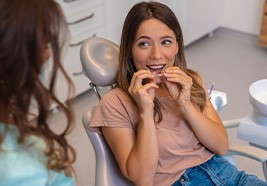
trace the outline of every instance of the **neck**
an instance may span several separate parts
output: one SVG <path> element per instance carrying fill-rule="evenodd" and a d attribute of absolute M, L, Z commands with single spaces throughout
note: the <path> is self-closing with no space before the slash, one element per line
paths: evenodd
<path fill-rule="evenodd" d="M 166 86 L 162 81 L 159 85 L 158 83 L 159 88 L 157 89 L 156 90 L 156 96 L 163 97 L 169 97 L 170 95 L 168 90 Z"/>

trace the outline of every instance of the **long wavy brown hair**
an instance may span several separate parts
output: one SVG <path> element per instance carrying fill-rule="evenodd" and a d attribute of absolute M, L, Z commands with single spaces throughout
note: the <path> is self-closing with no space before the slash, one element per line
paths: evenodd
<path fill-rule="evenodd" d="M 0 3 L 0 114 L 1 122 L 6 124 L 5 131 L 7 130 L 8 126 L 9 117 L 12 117 L 13 121 L 19 132 L 18 142 L 22 143 L 27 136 L 31 135 L 35 135 L 42 138 L 47 143 L 47 148 L 44 153 L 48 156 L 47 168 L 57 171 L 69 170 L 76 157 L 75 152 L 66 139 L 66 135 L 71 131 L 73 118 L 68 103 L 61 103 L 54 93 L 55 89 L 55 83 L 59 71 L 63 74 L 69 86 L 69 93 L 73 90 L 73 86 L 69 78 L 63 68 L 61 62 L 61 52 L 66 43 L 69 34 L 65 18 L 59 5 L 52 0 L 1 0 Z M 58 107 L 66 115 L 67 123 L 62 123 L 65 129 L 61 132 L 56 132 L 52 130 L 47 122 L 51 107 L 51 103 L 56 103 Z M 48 42 L 51 49 L 53 63 L 51 73 L 51 77 L 47 87 L 43 85 L 39 77 L 42 68 L 45 62 L 43 54 Z M 29 117 L 30 107 L 33 102 L 30 100 L 35 100 L 37 105 L 38 115 L 33 123 Z M 6 135 L 0 133 L 1 143 Z"/>
<path fill-rule="evenodd" d="M 142 2 L 133 6 L 129 12 L 125 20 L 121 36 L 118 73 L 117 79 L 116 86 L 122 89 L 132 101 L 136 105 L 134 100 L 128 91 L 133 74 L 136 70 L 132 57 L 132 48 L 137 31 L 141 23 L 149 19 L 154 18 L 159 20 L 166 24 L 175 34 L 176 38 L 178 42 L 179 48 L 178 54 L 176 55 L 174 65 L 179 67 L 183 71 L 193 79 L 193 83 L 191 93 L 191 100 L 194 104 L 198 106 L 202 112 L 205 106 L 206 97 L 206 93 L 199 82 L 200 77 L 199 77 L 198 73 L 191 69 L 187 68 L 184 51 L 183 34 L 179 23 L 175 15 L 171 9 L 167 6 L 161 3 L 155 2 Z M 159 121 L 163 120 L 159 102 L 155 98 L 155 112 L 159 117 Z"/>

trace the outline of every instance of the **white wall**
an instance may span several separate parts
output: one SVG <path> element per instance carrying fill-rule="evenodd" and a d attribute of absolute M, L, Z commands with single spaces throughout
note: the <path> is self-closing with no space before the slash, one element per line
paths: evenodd
<path fill-rule="evenodd" d="M 125 0 L 105 0 L 105 7 L 106 19 L 107 39 L 108 39 L 116 43 L 116 44 L 120 44 L 120 37 L 124 20 L 126 17 L 128 12 L 134 4 L 141 0 L 129 0 L 131 1 Z"/>
<path fill-rule="evenodd" d="M 247 33 L 258 35 L 260 31 L 262 14 L 263 14 L 263 7 L 265 0 L 223 0 L 223 8 L 222 27 L 223 27 Z"/>
<path fill-rule="evenodd" d="M 258 35 L 260 31 L 262 14 L 263 10 L 264 0 L 222 0 L 222 10 L 223 8 L 222 15 L 221 26 L 224 27 L 235 30 L 247 33 L 252 34 Z M 119 45 L 119 40 L 121 32 L 122 24 L 128 11 L 135 3 L 141 0 L 132 0 L 128 1 L 122 0 L 116 0 L 112 1 L 110 0 L 105 0 L 106 23 L 107 29 L 107 38 L 113 41 Z"/>

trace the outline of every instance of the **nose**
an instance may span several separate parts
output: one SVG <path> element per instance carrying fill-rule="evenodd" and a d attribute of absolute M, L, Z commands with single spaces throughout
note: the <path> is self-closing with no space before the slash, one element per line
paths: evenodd
<path fill-rule="evenodd" d="M 157 59 L 161 58 L 161 53 L 162 55 L 161 50 L 161 49 L 159 45 L 153 45 L 151 49 L 151 58 L 153 59 Z"/>

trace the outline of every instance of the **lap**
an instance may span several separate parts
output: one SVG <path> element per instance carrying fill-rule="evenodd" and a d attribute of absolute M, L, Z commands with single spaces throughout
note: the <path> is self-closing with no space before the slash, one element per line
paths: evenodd
<path fill-rule="evenodd" d="M 240 171 L 234 166 L 221 156 L 215 155 L 208 161 L 198 166 L 187 169 L 186 171 L 172 186 L 188 185 L 188 186 L 192 185 L 193 186 L 197 185 L 210 186 L 223 186 L 227 185 L 230 186 L 241 185 L 243 186 L 248 185 L 267 186 L 267 182 L 265 182 L 257 178 L 256 176 L 247 174 L 243 171 Z"/>

